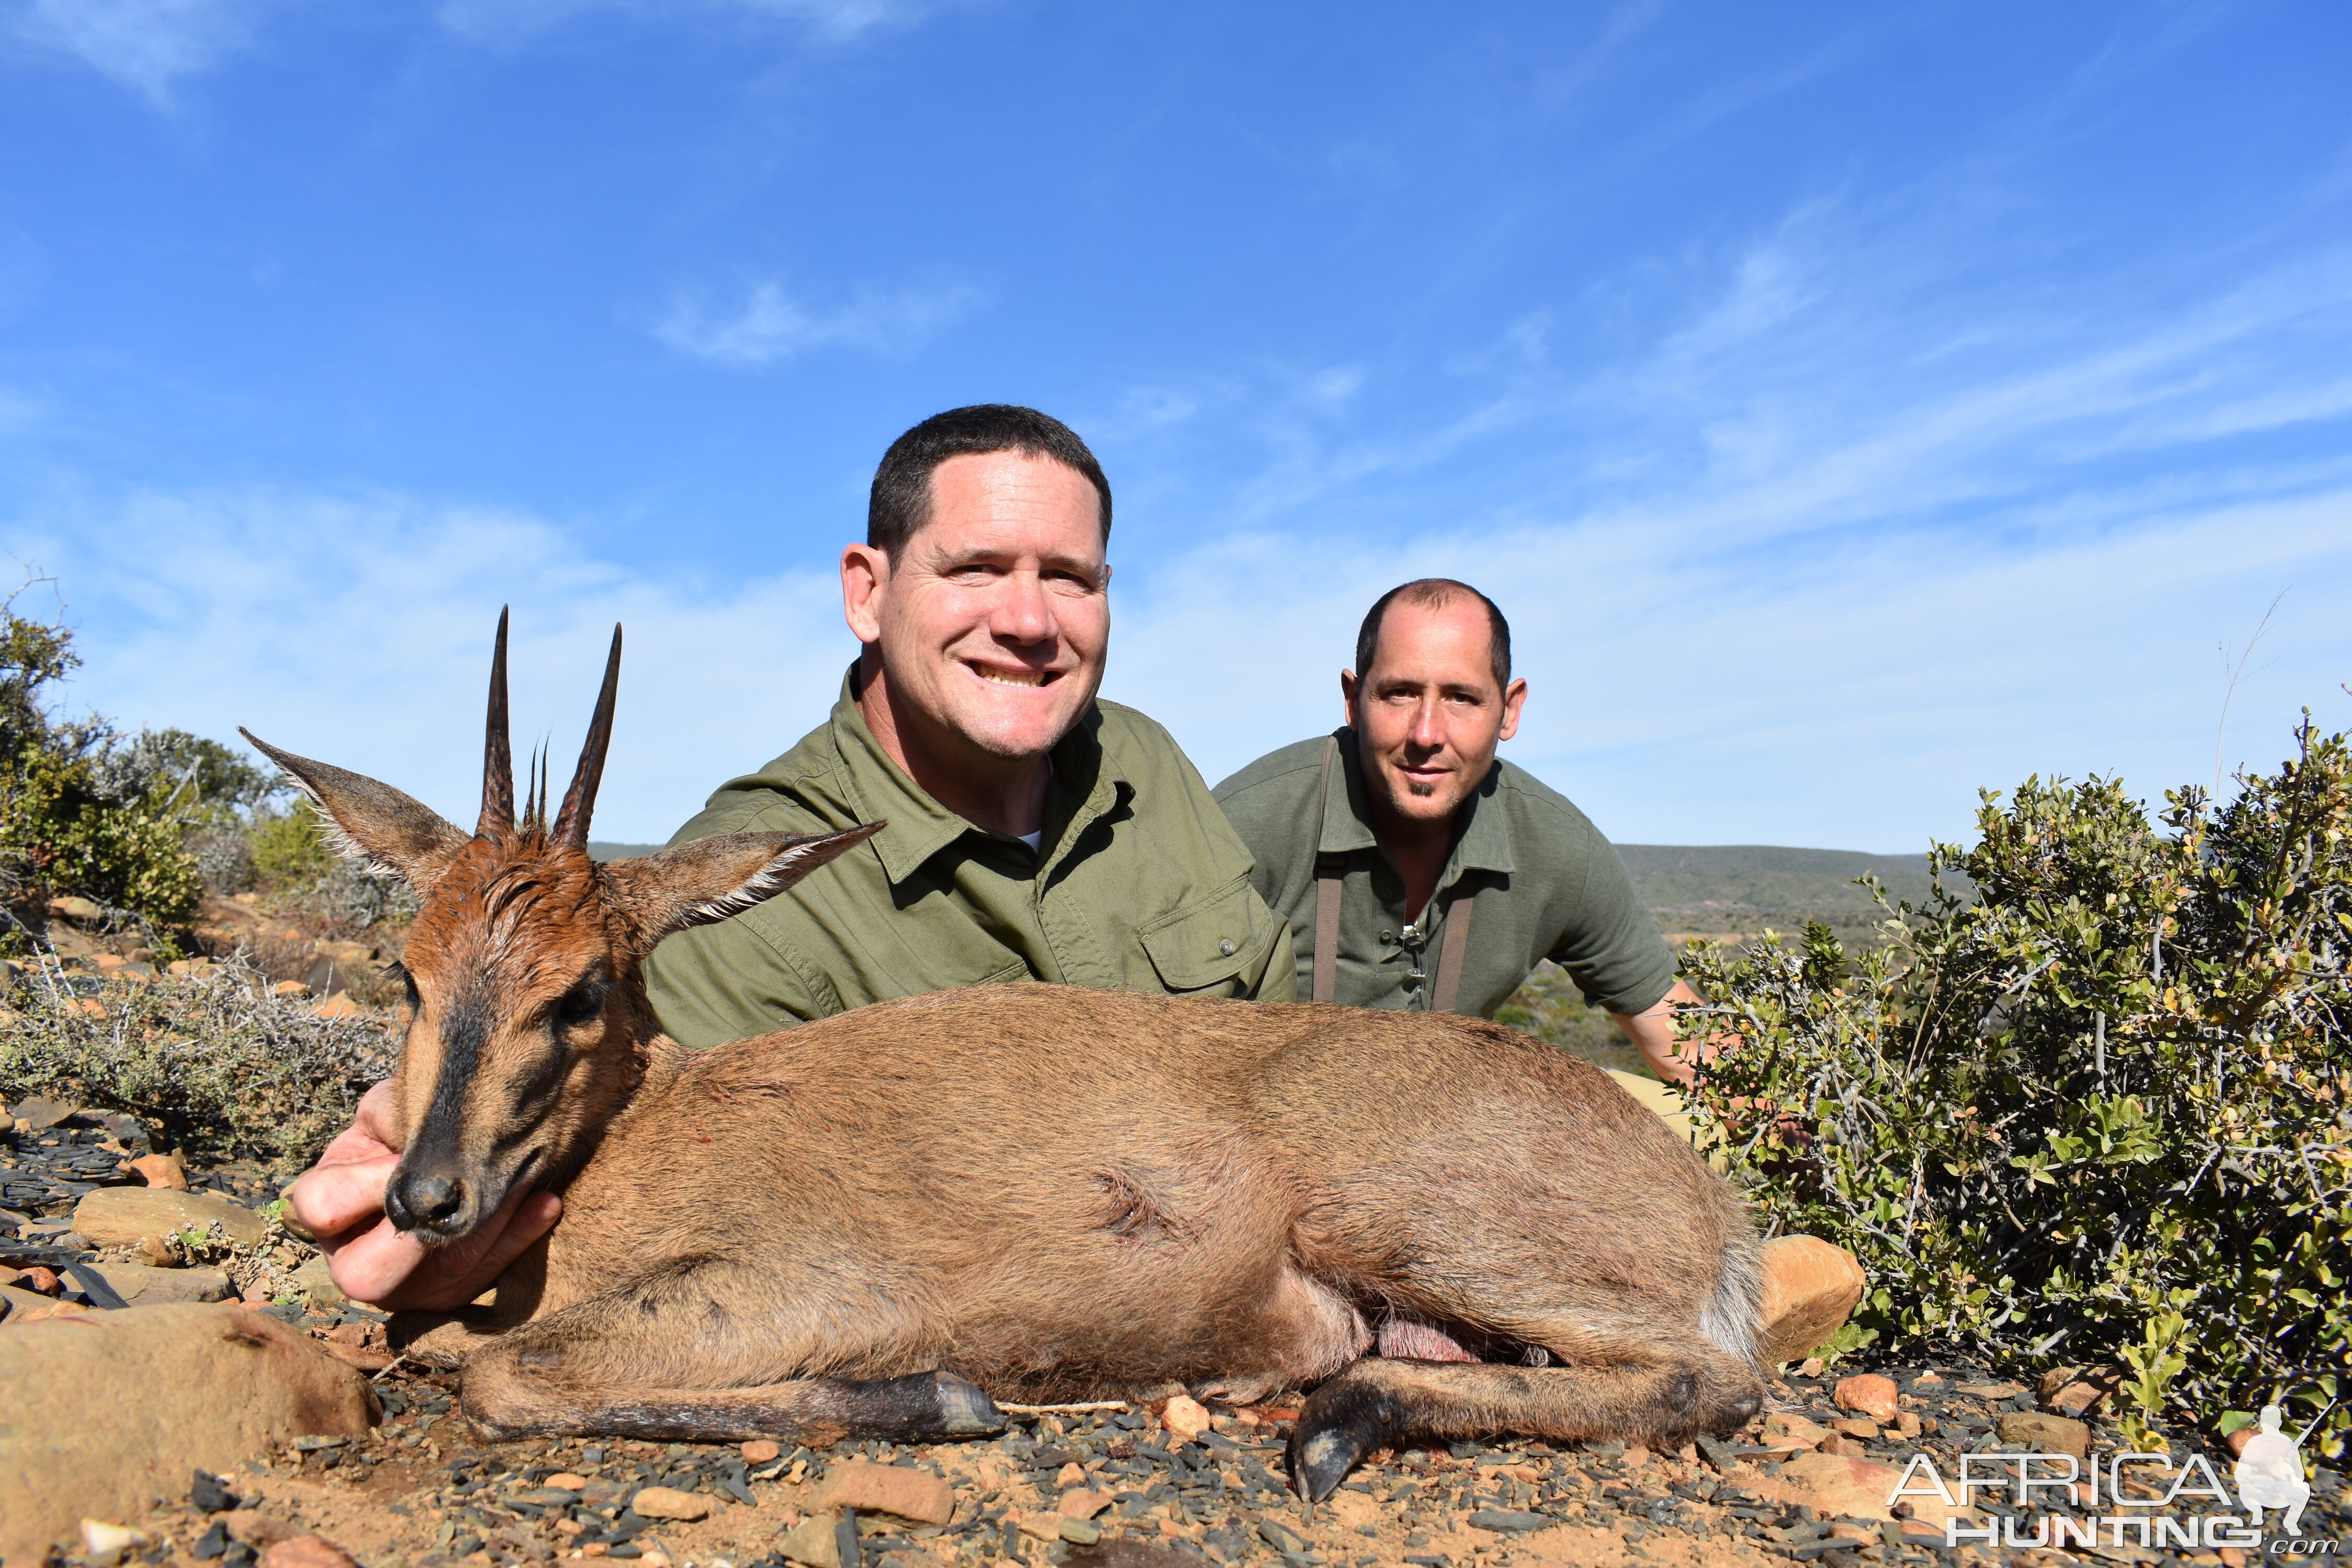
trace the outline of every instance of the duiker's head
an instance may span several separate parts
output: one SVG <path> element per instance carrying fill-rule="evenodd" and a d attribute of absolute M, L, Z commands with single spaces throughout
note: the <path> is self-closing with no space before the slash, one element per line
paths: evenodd
<path fill-rule="evenodd" d="M 423 902 L 404 956 L 403 1047 L 393 1084 L 405 1144 L 384 1205 L 393 1223 L 431 1242 L 465 1237 L 517 1189 L 568 1180 L 638 1082 L 646 1042 L 657 1031 L 638 975 L 639 962 L 668 933 L 747 910 L 880 829 L 877 823 L 824 835 L 740 834 L 697 841 L 638 859 L 598 865 L 586 853 L 590 819 L 610 735 L 622 642 L 617 626 L 598 703 L 576 772 L 552 823 L 547 819 L 544 769 L 534 769 L 519 822 L 508 728 L 506 679 L 507 616 L 502 612 L 492 666 L 481 819 L 470 836 L 389 785 L 250 741 L 281 766 L 340 831 L 342 850 L 408 882 Z"/>

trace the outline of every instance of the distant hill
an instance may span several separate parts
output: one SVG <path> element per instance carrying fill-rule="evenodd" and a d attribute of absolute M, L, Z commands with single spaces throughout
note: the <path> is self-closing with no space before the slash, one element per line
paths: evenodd
<path fill-rule="evenodd" d="M 1615 847 L 1663 931 L 1673 932 L 1748 932 L 1767 925 L 1789 931 L 1811 918 L 1841 929 L 1865 926 L 1875 917 L 1869 895 L 1852 879 L 1866 873 L 1877 876 L 1893 900 L 1924 903 L 1929 886 L 1925 855 L 1876 855 L 1863 852 L 1765 846 L 1670 846 L 1622 844 Z M 592 841 L 589 854 L 602 861 L 652 854 L 662 846 Z"/>
<path fill-rule="evenodd" d="M 1764 846 L 1688 847 L 1625 844 L 1615 847 L 1662 929 L 1673 932 L 1748 931 L 1768 924 L 1785 931 L 1813 918 L 1834 927 L 1862 927 L 1876 917 L 1868 890 L 1853 881 L 1864 874 L 1876 875 L 1892 900 L 1924 903 L 1930 889 L 1926 855 L 1877 855 L 1862 852 Z"/>

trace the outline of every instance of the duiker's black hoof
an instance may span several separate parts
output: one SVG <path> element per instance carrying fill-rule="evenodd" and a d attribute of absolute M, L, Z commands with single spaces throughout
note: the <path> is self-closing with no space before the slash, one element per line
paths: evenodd
<path fill-rule="evenodd" d="M 1319 1502 L 1335 1490 L 1367 1453 L 1388 1443 L 1401 1426 L 1402 1415 L 1396 1401 L 1388 1393 L 1365 1382 L 1341 1377 L 1320 1389 L 1307 1400 L 1297 1422 L 1286 1449 L 1286 1460 L 1293 1488 L 1310 1503 Z"/>
<path fill-rule="evenodd" d="M 1006 1424 L 1003 1416 L 982 1389 L 950 1373 L 936 1372 L 869 1381 L 855 1385 L 852 1426 L 857 1435 L 908 1442 L 957 1440 L 1003 1432 Z"/>
<path fill-rule="evenodd" d="M 993 1435 L 1003 1432 L 1007 1425 L 1006 1419 L 984 1390 L 954 1374 L 942 1372 L 935 1373 L 940 1403 L 940 1416 L 942 1433 L 954 1438 Z"/>

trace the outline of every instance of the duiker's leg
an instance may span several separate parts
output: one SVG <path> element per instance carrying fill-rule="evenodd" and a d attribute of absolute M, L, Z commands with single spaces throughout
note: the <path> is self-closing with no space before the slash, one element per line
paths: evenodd
<path fill-rule="evenodd" d="M 1634 1352 L 1606 1364 L 1536 1367 L 1374 1358 L 1357 1362 L 1317 1390 L 1304 1406 L 1286 1452 L 1293 1483 L 1312 1501 L 1333 1490 L 1365 1453 L 1412 1434 L 1451 1439 L 1507 1433 L 1562 1441 L 1605 1436 L 1632 1436 L 1675 1447 L 1698 1434 L 1742 1426 L 1762 1406 L 1762 1381 L 1746 1363 L 1708 1347 Z"/>
<path fill-rule="evenodd" d="M 467 1361 L 462 1393 L 464 1413 L 486 1437 L 592 1433 L 682 1441 L 739 1441 L 765 1436 L 818 1447 L 850 1436 L 931 1442 L 1002 1431 L 1004 1419 L 982 1390 L 939 1367 L 940 1355 L 900 1324 L 890 1302 L 830 1302 L 818 1312 L 802 1312 L 761 1280 L 722 1263 L 682 1268 L 510 1330 Z"/>

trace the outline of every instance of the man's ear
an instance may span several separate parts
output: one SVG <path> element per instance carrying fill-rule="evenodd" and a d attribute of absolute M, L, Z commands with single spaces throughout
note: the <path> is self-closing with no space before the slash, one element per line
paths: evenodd
<path fill-rule="evenodd" d="M 437 882 L 469 837 L 411 796 L 373 779 L 278 750 L 240 729 L 239 733 L 277 764 L 316 805 L 331 826 L 330 842 L 339 853 L 362 859 L 378 872 L 398 876 L 422 898 Z"/>
<path fill-rule="evenodd" d="M 636 926 L 638 953 L 646 953 L 671 932 L 729 919 L 787 889 L 812 872 L 880 831 L 887 823 L 875 821 L 838 832 L 806 835 L 754 832 L 720 836 L 673 847 L 648 857 L 606 863 L 603 869 L 612 891 L 612 904 Z"/>

